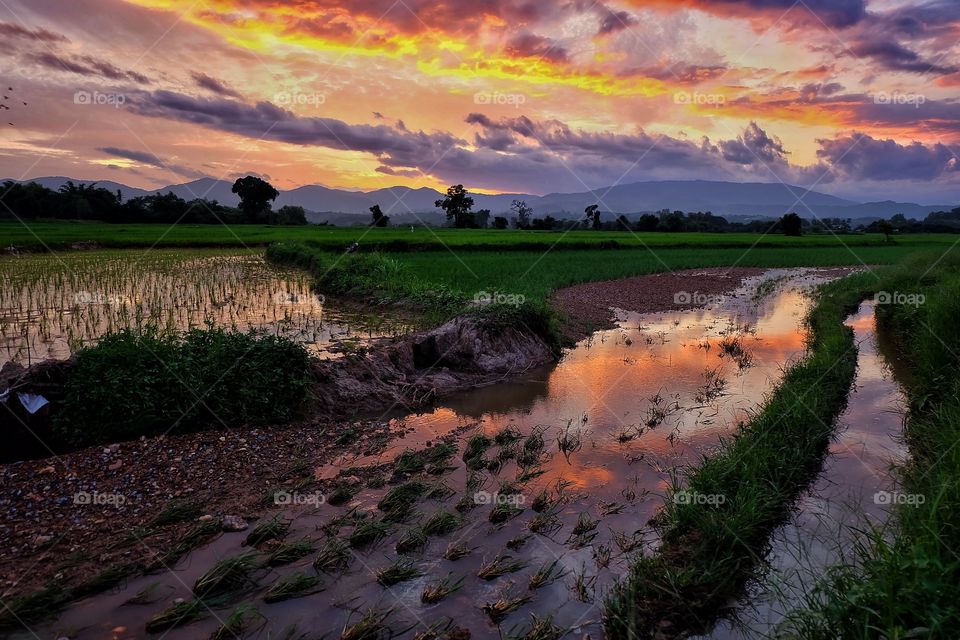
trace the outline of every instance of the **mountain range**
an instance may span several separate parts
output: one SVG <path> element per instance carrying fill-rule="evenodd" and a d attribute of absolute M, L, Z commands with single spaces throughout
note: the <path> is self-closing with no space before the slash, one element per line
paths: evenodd
<path fill-rule="evenodd" d="M 472 194 L 475 201 L 474 209 L 490 209 L 493 215 L 509 214 L 513 200 L 523 200 L 534 209 L 534 217 L 579 218 L 586 206 L 599 203 L 605 213 L 631 217 L 664 209 L 689 211 L 710 211 L 717 215 L 743 217 L 777 217 L 792 211 L 804 217 L 887 218 L 899 213 L 909 218 L 922 218 L 934 211 L 952 210 L 956 205 L 922 205 L 889 201 L 861 203 L 798 187 L 776 183 L 740 183 L 696 180 L 641 182 L 572 193 L 553 193 L 541 196 L 526 194 Z M 359 223 L 358 214 L 366 221 L 371 206 L 379 204 L 383 212 L 399 223 L 438 222 L 441 216 L 433 203 L 444 195 L 433 189 L 424 187 L 416 189 L 398 186 L 365 192 L 330 188 L 319 185 L 308 185 L 281 192 L 274 206 L 300 205 L 310 212 L 311 222 L 327 221 L 337 224 Z M 203 177 L 193 182 L 171 185 L 154 190 L 145 190 L 106 180 L 96 183 L 112 191 L 120 191 L 122 199 L 171 192 L 187 200 L 201 197 L 234 207 L 240 200 L 231 192 L 232 182 Z M 62 177 L 41 177 L 21 182 L 36 182 L 53 190 L 68 182 L 92 182 Z"/>

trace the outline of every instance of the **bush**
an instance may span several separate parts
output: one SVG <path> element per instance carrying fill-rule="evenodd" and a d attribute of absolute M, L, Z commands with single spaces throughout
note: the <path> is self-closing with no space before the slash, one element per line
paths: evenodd
<path fill-rule="evenodd" d="M 247 333 L 233 333 L 218 329 L 194 329 L 181 336 L 126 330 L 104 336 L 98 344 L 78 352 L 75 367 L 66 384 L 64 400 L 55 418 L 55 429 L 60 438 L 74 446 L 127 440 L 143 435 L 192 431 L 212 426 L 278 423 L 292 418 L 304 397 L 309 377 L 309 356 L 303 347 L 285 338 Z"/>

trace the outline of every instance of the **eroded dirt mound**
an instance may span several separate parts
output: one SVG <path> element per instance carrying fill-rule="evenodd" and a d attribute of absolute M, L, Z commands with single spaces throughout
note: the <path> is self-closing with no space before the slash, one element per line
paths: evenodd
<path fill-rule="evenodd" d="M 586 335 L 595 330 L 614 327 L 612 308 L 647 313 L 696 307 L 695 301 L 705 296 L 727 293 L 737 288 L 745 278 L 760 275 L 767 270 L 755 268 L 706 268 L 645 275 L 616 280 L 585 283 L 558 290 L 551 298 L 552 305 L 566 313 L 572 321 L 568 331 L 581 336 Z M 688 294 L 689 304 L 676 302 L 678 294 Z"/>
<path fill-rule="evenodd" d="M 503 378 L 507 378 L 552 361 L 556 356 L 543 339 L 521 327 L 490 326 L 474 316 L 461 316 L 433 330 L 408 336 L 365 355 L 335 361 L 317 362 L 314 367 L 319 381 L 314 389 L 318 410 L 334 417 L 349 416 L 369 411 L 388 411 L 392 408 L 414 408 L 428 403 L 440 395 Z"/>

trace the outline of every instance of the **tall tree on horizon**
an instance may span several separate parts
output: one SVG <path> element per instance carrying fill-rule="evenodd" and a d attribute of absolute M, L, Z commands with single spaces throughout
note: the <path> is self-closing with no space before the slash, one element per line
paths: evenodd
<path fill-rule="evenodd" d="M 474 199 L 470 197 L 468 192 L 462 185 L 458 184 L 447 188 L 446 197 L 435 202 L 435 206 L 444 210 L 448 221 L 453 221 L 455 227 L 460 228 L 466 228 L 471 226 L 472 218 L 470 211 L 474 203 Z"/>

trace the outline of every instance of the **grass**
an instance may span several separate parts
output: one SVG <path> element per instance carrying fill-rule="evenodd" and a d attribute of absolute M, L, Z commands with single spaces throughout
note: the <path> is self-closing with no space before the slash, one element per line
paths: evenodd
<path fill-rule="evenodd" d="M 377 582 L 383 586 L 387 587 L 416 578 L 424 574 L 411 561 L 402 559 L 397 559 L 393 564 L 378 571 L 377 574 Z"/>
<path fill-rule="evenodd" d="M 421 601 L 426 604 L 435 604 L 441 601 L 451 594 L 461 589 L 465 580 L 463 576 L 455 578 L 452 573 L 445 578 L 437 582 L 426 585 L 421 595 Z"/>
<path fill-rule="evenodd" d="M 347 625 L 340 636 L 340 640 L 375 640 L 381 638 L 390 638 L 394 636 L 387 623 L 394 609 L 375 609 L 371 608 L 362 615 L 358 621 L 351 625 Z"/>
<path fill-rule="evenodd" d="M 174 498 L 166 503 L 162 511 L 148 523 L 153 527 L 162 526 L 194 519 L 201 515 L 201 506 L 195 501 L 188 498 Z"/>
<path fill-rule="evenodd" d="M 146 624 L 146 632 L 151 633 L 157 633 L 180 627 L 203 618 L 207 608 L 201 600 L 190 600 L 174 603 L 163 611 L 153 616 Z"/>
<path fill-rule="evenodd" d="M 424 522 L 422 529 L 424 534 L 431 536 L 440 536 L 448 534 L 460 527 L 463 523 L 463 519 L 460 517 L 445 511 L 439 511 Z"/>
<path fill-rule="evenodd" d="M 280 540 L 288 533 L 291 524 L 279 515 L 273 517 L 258 524 L 246 537 L 244 544 L 250 546 L 256 546 L 268 541 L 275 540 Z"/>
<path fill-rule="evenodd" d="M 789 369 L 778 387 L 751 422 L 690 474 L 685 488 L 675 486 L 656 523 L 663 543 L 655 555 L 636 558 L 631 564 L 629 574 L 606 598 L 606 631 L 611 637 L 647 637 L 663 619 L 672 623 L 675 633 L 695 632 L 701 624 L 708 630 L 719 609 L 737 595 L 751 576 L 771 532 L 781 523 L 792 503 L 817 472 L 833 431 L 833 422 L 844 406 L 855 373 L 856 353 L 852 330 L 842 322 L 877 285 L 875 275 L 863 273 L 824 286 L 807 320 L 810 330 L 808 358 Z M 687 500 L 677 496 L 704 496 L 710 500 Z"/>
<path fill-rule="evenodd" d="M 428 543 L 428 537 L 420 526 L 408 528 L 397 541 L 395 548 L 398 553 L 410 553 L 422 549 Z"/>
<path fill-rule="evenodd" d="M 282 544 L 272 551 L 267 558 L 266 564 L 270 566 L 280 566 L 292 563 L 311 554 L 315 551 L 315 542 L 309 538 L 305 538 L 291 543 Z"/>
<path fill-rule="evenodd" d="M 877 318 L 881 345 L 887 343 L 908 370 L 904 385 L 909 402 L 904 434 L 911 458 L 898 472 L 900 495 L 924 498 L 893 507 L 891 526 L 886 530 L 859 525 L 856 547 L 843 564 L 830 568 L 824 578 L 809 591 L 803 607 L 788 616 L 783 632 L 815 640 L 841 637 L 852 640 L 882 637 L 891 639 L 955 637 L 960 625 L 960 455 L 960 327 L 960 260 L 952 256 L 938 263 L 926 256 L 920 256 L 883 275 L 882 291 L 924 295 L 926 301 L 921 305 L 891 304 L 877 305 Z"/>
<path fill-rule="evenodd" d="M 209 640 L 234 640 L 244 637 L 251 624 L 256 620 L 260 620 L 262 624 L 267 621 L 260 612 L 251 604 L 246 603 L 235 607 L 227 618 L 214 632 L 211 636 Z"/>
<path fill-rule="evenodd" d="M 346 569 L 352 557 L 349 545 L 336 537 L 329 537 L 321 547 L 313 563 L 313 567 L 318 571 L 329 573 L 340 570 Z"/>
<path fill-rule="evenodd" d="M 357 525 L 349 537 L 349 546 L 355 548 L 362 548 L 370 546 L 378 542 L 387 535 L 388 535 L 392 527 L 389 522 L 381 521 L 374 521 L 370 522 L 364 522 Z"/>
<path fill-rule="evenodd" d="M 390 489 L 378 503 L 378 509 L 384 514 L 384 518 L 391 521 L 402 521 L 409 517 L 411 508 L 430 490 L 431 486 L 423 482 L 414 480 L 397 486 Z"/>
<path fill-rule="evenodd" d="M 482 565 L 477 572 L 477 576 L 485 581 L 493 580 L 507 574 L 519 571 L 526 567 L 527 563 L 521 560 L 515 560 L 511 555 L 500 554 L 490 561 Z"/>
<path fill-rule="evenodd" d="M 551 583 L 561 579 L 567 575 L 567 570 L 560 565 L 560 558 L 543 565 L 530 577 L 528 584 L 530 590 L 536 590 Z"/>
<path fill-rule="evenodd" d="M 320 577 L 299 573 L 294 574 L 280 578 L 265 592 L 264 597 L 265 602 L 272 603 L 301 597 L 322 591 L 324 587 Z"/>
<path fill-rule="evenodd" d="M 489 617 L 493 623 L 498 625 L 511 613 L 515 611 L 531 600 L 531 596 L 527 594 L 514 594 L 508 587 L 500 592 L 496 600 L 492 602 L 484 604 L 482 608 Z"/>
<path fill-rule="evenodd" d="M 254 584 L 251 576 L 257 566 L 255 553 L 245 553 L 219 561 L 205 573 L 199 577 L 195 583 L 193 591 L 200 598 L 231 593 L 242 591 Z"/>

